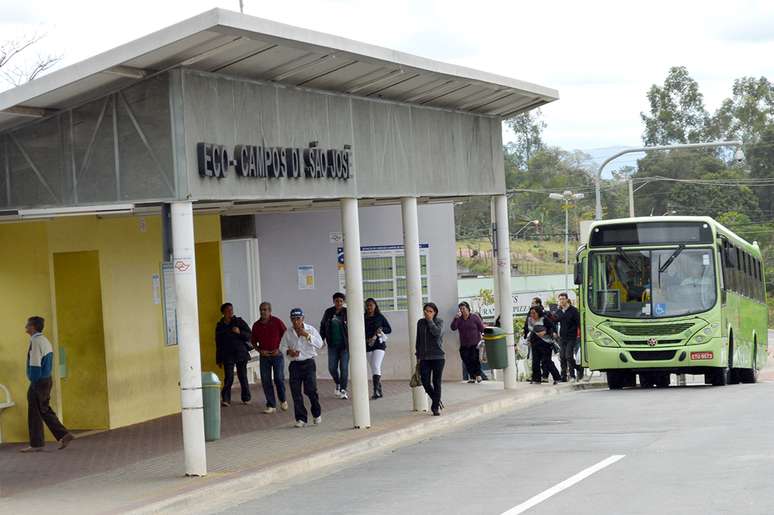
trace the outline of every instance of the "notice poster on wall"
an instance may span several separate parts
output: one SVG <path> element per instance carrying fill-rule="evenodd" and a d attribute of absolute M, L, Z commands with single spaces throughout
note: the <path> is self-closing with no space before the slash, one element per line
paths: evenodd
<path fill-rule="evenodd" d="M 314 267 L 310 265 L 300 265 L 297 267 L 298 283 L 298 290 L 311 290 L 315 289 L 315 274 Z"/>
<path fill-rule="evenodd" d="M 173 262 L 165 262 L 161 264 L 162 295 L 165 331 L 165 346 L 172 346 L 177 345 L 177 326 L 176 303 L 175 281 L 174 278 L 175 270 Z"/>

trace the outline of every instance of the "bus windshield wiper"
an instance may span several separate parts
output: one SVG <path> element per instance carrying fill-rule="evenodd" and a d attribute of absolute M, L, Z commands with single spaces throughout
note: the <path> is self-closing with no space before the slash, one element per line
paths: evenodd
<path fill-rule="evenodd" d="M 633 270 L 637 267 L 635 265 L 627 254 L 623 251 L 622 247 L 618 246 L 620 247 L 616 247 L 616 250 L 618 254 L 627 264 L 630 268 L 632 270 Z"/>
<path fill-rule="evenodd" d="M 665 272 L 672 263 L 679 255 L 685 248 L 685 244 L 681 244 L 673 253 L 668 259 L 659 269 L 659 274 Z"/>

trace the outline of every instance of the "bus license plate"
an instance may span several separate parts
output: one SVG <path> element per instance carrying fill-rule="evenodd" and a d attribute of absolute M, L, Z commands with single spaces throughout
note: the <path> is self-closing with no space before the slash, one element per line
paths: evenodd
<path fill-rule="evenodd" d="M 692 352 L 691 355 L 691 360 L 711 360 L 715 357 L 714 356 L 713 352 Z"/>

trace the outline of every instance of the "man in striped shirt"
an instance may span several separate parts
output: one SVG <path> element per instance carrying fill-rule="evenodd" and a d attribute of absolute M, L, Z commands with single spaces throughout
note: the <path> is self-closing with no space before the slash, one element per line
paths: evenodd
<path fill-rule="evenodd" d="M 53 346 L 42 333 L 44 326 L 44 321 L 42 317 L 35 316 L 28 319 L 25 329 L 30 338 L 27 360 L 27 374 L 30 384 L 27 395 L 28 405 L 28 423 L 30 442 L 30 446 L 23 448 L 20 452 L 38 452 L 44 449 L 45 444 L 43 422 L 47 426 L 56 439 L 60 442 L 59 449 L 64 449 L 75 438 L 62 424 L 49 404 L 52 385 L 53 355 Z"/>

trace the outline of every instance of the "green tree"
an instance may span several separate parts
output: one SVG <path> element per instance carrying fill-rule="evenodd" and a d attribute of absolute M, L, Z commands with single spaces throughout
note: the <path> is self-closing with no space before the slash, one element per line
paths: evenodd
<path fill-rule="evenodd" d="M 747 186 L 729 186 L 733 181 L 746 178 L 743 172 L 736 170 L 724 170 L 716 173 L 709 173 L 702 176 L 700 180 L 713 181 L 726 181 L 726 184 L 707 184 L 679 183 L 672 188 L 668 197 L 672 210 L 681 215 L 709 216 L 715 218 L 725 215 L 727 221 L 731 219 L 727 212 L 735 212 L 737 226 L 739 217 L 745 217 L 748 221 L 752 218 L 759 219 L 761 214 L 758 205 L 758 199 L 754 192 Z"/>
<path fill-rule="evenodd" d="M 663 145 L 700 142 L 705 140 L 710 119 L 709 115 L 704 106 L 702 94 L 699 89 L 698 83 L 691 77 L 685 67 L 671 67 L 662 86 L 652 85 L 647 94 L 650 110 L 649 114 L 641 113 L 641 118 L 645 126 L 643 140 L 646 145 Z"/>
<path fill-rule="evenodd" d="M 764 131 L 774 123 L 774 85 L 765 77 L 756 78 L 750 77 L 745 77 L 735 80 L 732 89 L 732 97 L 725 99 L 713 118 L 712 127 L 715 137 L 727 139 L 739 139 L 748 144 L 753 144 L 759 141 Z"/>
<path fill-rule="evenodd" d="M 506 145 L 506 152 L 515 167 L 522 170 L 526 169 L 528 162 L 533 155 L 544 147 L 544 143 L 542 138 L 546 123 L 543 121 L 540 109 L 536 109 L 518 115 L 506 121 L 507 126 L 514 132 L 515 139 Z"/>

